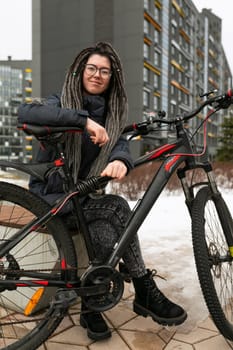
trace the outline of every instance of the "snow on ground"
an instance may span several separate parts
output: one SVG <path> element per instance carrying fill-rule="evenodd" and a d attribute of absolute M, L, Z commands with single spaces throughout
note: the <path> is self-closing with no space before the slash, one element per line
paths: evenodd
<path fill-rule="evenodd" d="M 178 303 L 184 307 L 188 314 L 188 319 L 183 325 L 179 326 L 181 332 L 187 332 L 196 327 L 196 325 L 207 317 L 208 313 L 200 288 L 196 270 L 192 248 L 191 225 L 189 214 L 184 202 L 184 197 L 182 193 L 164 192 L 153 207 L 147 218 L 138 232 L 144 258 L 148 267 L 157 269 L 158 274 L 166 278 L 166 282 L 158 277 L 156 281 L 162 291 L 172 300 Z M 222 190 L 223 196 L 233 214 L 233 191 Z"/>
<path fill-rule="evenodd" d="M 169 298 L 183 306 L 186 310 L 188 314 L 188 319 L 183 325 L 179 326 L 181 332 L 187 332 L 196 327 L 197 324 L 205 319 L 208 315 L 208 311 L 205 305 L 198 281 L 194 260 L 192 248 L 191 225 L 189 214 L 184 202 L 183 192 L 164 192 L 153 207 L 147 218 L 138 232 L 144 258 L 148 268 L 157 270 L 158 274 L 166 278 L 166 281 L 157 277 L 156 282 L 160 288 Z M 7 176 L 5 172 L 0 172 L 0 180 L 16 183 L 21 186 L 26 186 L 26 180 L 14 179 L 14 176 Z M 223 196 L 229 207 L 232 214 L 233 212 L 233 190 L 222 189 Z M 134 207 L 135 202 L 130 202 L 131 207 Z"/>

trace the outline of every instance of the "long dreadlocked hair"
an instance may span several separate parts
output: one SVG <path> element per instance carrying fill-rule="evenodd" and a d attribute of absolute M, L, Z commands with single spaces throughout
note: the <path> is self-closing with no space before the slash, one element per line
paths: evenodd
<path fill-rule="evenodd" d="M 110 139 L 108 143 L 101 147 L 101 150 L 97 158 L 90 169 L 89 176 L 94 175 L 99 175 L 106 165 L 107 164 L 109 155 L 121 133 L 126 123 L 128 111 L 127 97 L 125 92 L 123 71 L 121 62 L 117 53 L 109 43 L 103 42 L 99 42 L 94 46 L 86 48 L 79 53 L 70 67 L 66 75 L 61 97 L 61 103 L 62 107 L 75 109 L 79 110 L 83 108 L 83 89 L 82 80 L 85 64 L 90 56 L 94 54 L 97 54 L 108 57 L 111 63 L 111 67 L 112 73 L 110 82 L 107 93 L 107 112 L 105 126 Z M 66 142 L 65 151 L 68 161 L 73 173 L 74 181 L 77 181 L 81 158 L 81 136 L 78 134 L 71 134 L 66 136 Z"/>

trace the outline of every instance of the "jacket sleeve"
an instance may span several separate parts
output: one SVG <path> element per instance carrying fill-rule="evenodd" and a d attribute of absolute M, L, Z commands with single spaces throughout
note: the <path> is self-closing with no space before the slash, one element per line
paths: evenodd
<path fill-rule="evenodd" d="M 116 144 L 112 150 L 109 158 L 109 162 L 111 162 L 115 160 L 120 160 L 124 162 L 128 169 L 128 173 L 134 166 L 134 165 L 132 157 L 130 153 L 129 146 L 129 144 L 127 140 L 124 136 L 120 136 Z"/>
<path fill-rule="evenodd" d="M 40 125 L 73 126 L 84 128 L 86 124 L 86 120 L 88 116 L 88 112 L 84 110 L 67 109 L 61 107 L 60 99 L 58 95 L 53 95 L 41 103 L 39 102 L 25 103 L 21 105 L 18 110 L 18 121 L 21 123 L 28 123 Z"/>

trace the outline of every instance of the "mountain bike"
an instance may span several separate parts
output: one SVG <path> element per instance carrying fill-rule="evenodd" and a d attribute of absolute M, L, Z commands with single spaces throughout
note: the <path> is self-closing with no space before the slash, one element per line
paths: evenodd
<path fill-rule="evenodd" d="M 149 117 L 143 121 L 127 126 L 124 131 L 131 138 L 140 135 L 145 136 L 165 125 L 176 132 L 174 140 L 138 158 L 135 162 L 135 167 L 157 160 L 162 160 L 161 164 L 144 194 L 135 207 L 121 237 L 104 263 L 99 261 L 94 254 L 87 225 L 85 221 L 80 202 L 80 198 L 96 191 L 103 189 L 111 179 L 107 177 L 92 177 L 74 184 L 63 150 L 63 135 L 67 132 L 83 132 L 76 127 L 60 127 L 22 124 L 17 126 L 27 134 L 35 136 L 42 144 L 53 144 L 60 156 L 53 162 L 28 164 L 4 161 L 0 161 L 0 167 L 6 170 L 10 168 L 16 169 L 45 181 L 51 173 L 58 170 L 64 181 L 65 195 L 51 206 L 27 189 L 14 184 L 0 182 L 0 349 L 13 350 L 34 350 L 47 340 L 58 326 L 71 306 L 81 297 L 89 309 L 101 312 L 111 309 L 120 301 L 124 288 L 124 280 L 128 277 L 124 268 L 119 268 L 123 254 L 171 177 L 175 172 L 179 177 L 192 223 L 192 233 L 194 254 L 201 287 L 207 306 L 215 324 L 224 337 L 233 340 L 233 324 L 232 317 L 233 305 L 232 270 L 233 254 L 233 225 L 231 215 L 215 181 L 213 169 L 206 156 L 206 141 L 202 153 L 195 151 L 194 137 L 195 131 L 191 136 L 188 126 L 188 121 L 196 116 L 207 106 L 212 107 L 202 122 L 205 136 L 207 122 L 212 115 L 221 109 L 227 109 L 233 103 L 232 90 L 225 94 L 207 94 L 204 101 L 193 111 L 171 119 L 166 119 L 163 113 Z M 82 233 L 88 254 L 89 263 L 84 272 L 79 274 L 79 257 L 76 253 L 72 237 L 61 214 L 63 209 L 71 202 L 73 207 L 74 221 L 77 225 L 77 231 Z M 195 180 L 187 174 L 192 174 L 200 170 L 205 174 L 205 181 Z"/>

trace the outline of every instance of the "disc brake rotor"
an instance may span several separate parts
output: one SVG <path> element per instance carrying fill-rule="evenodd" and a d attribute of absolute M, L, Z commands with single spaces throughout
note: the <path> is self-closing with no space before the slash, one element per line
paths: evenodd
<path fill-rule="evenodd" d="M 5 258 L 5 262 L 1 261 L 0 266 L 0 281 L 4 279 L 5 280 L 9 279 L 14 280 L 18 280 L 19 278 L 18 274 L 17 276 L 17 270 L 18 272 L 20 268 L 16 260 L 13 255 L 9 254 L 7 254 Z M 2 287 L 0 287 L 0 292 L 2 292 L 7 289 L 8 290 L 9 290 L 9 286 L 8 288 Z M 11 289 L 16 289 L 16 287 L 12 287 Z"/>

